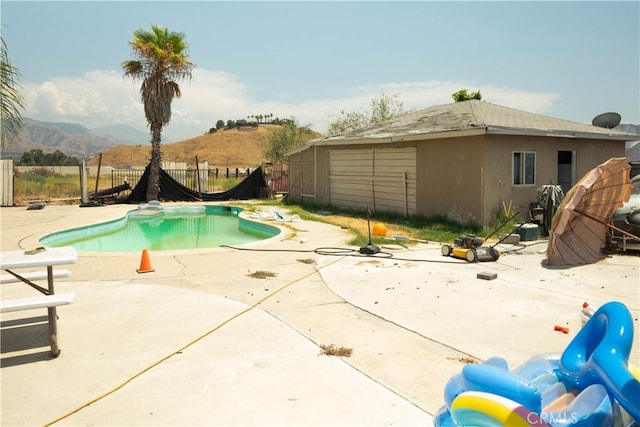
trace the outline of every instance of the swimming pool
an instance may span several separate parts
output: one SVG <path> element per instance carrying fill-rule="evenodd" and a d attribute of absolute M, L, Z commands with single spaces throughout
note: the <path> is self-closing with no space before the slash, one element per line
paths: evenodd
<path fill-rule="evenodd" d="M 141 205 L 138 209 L 130 211 L 125 217 L 112 221 L 67 230 L 50 234 L 40 239 L 40 243 L 48 247 L 71 246 L 80 251 L 115 252 L 123 252 L 147 250 L 154 251 L 211 248 L 226 245 L 240 245 L 270 238 L 280 233 L 280 229 L 274 226 L 243 219 L 238 216 L 242 208 L 226 206 L 180 205 L 175 206 Z"/>

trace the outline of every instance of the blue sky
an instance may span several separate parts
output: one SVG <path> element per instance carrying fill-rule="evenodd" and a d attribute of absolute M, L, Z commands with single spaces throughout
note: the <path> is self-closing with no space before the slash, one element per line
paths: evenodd
<path fill-rule="evenodd" d="M 455 2 L 334 2 L 100 1 L 1 1 L 2 32 L 12 64 L 22 72 L 20 83 L 28 105 L 22 116 L 40 120 L 78 123 L 90 128 L 123 123 L 143 131 L 147 125 L 138 93 L 139 84 L 122 79 L 121 62 L 131 58 L 130 42 L 134 30 L 155 24 L 187 34 L 191 61 L 196 65 L 191 82 L 181 83 L 183 97 L 174 101 L 172 121 L 162 134 L 165 143 L 205 133 L 219 119 L 240 119 L 252 114 L 272 114 L 279 117 L 292 117 L 322 133 L 340 111 L 370 111 L 370 100 L 383 94 L 396 95 L 408 111 L 452 102 L 451 94 L 461 88 L 482 91 L 484 101 L 584 123 L 604 111 L 620 112 L 623 123 L 640 124 L 640 1 L 609 2 L 517 2 Z"/>

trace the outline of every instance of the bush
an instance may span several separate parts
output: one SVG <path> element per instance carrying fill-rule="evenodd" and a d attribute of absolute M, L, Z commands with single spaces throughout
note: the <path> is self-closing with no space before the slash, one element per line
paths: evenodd
<path fill-rule="evenodd" d="M 16 173 L 16 177 L 19 177 L 24 180 L 27 181 L 42 183 L 46 182 L 46 178 L 54 177 L 58 177 L 62 176 L 49 169 L 45 168 L 38 168 L 22 173 Z"/>
<path fill-rule="evenodd" d="M 16 178 L 20 178 L 26 182 L 34 183 L 43 184 L 46 182 L 46 177 L 42 175 L 38 174 L 33 171 L 29 171 L 21 174 L 16 174 Z"/>

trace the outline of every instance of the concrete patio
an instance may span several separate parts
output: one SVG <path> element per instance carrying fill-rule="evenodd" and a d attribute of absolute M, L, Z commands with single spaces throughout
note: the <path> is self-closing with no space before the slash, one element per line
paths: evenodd
<path fill-rule="evenodd" d="M 502 256 L 495 262 L 473 264 L 441 256 L 439 243 L 418 244 L 409 250 L 395 244 L 383 248 L 384 256 L 320 255 L 313 248 L 345 248 L 349 235 L 341 228 L 312 220 L 282 224 L 282 235 L 245 247 L 252 250 L 216 249 L 149 253 L 155 272 L 138 275 L 140 253 L 79 253 L 78 263 L 63 267 L 72 271 L 72 277 L 56 281 L 56 292 L 75 291 L 75 303 L 58 308 L 61 355 L 54 359 L 49 356 L 45 309 L 2 314 L 1 424 L 15 426 L 42 425 L 310 425 L 428 425 L 443 402 L 443 385 L 469 361 L 502 355 L 514 368 L 536 354 L 562 351 L 579 330 L 581 305 L 585 301 L 596 307 L 613 300 L 624 302 L 633 314 L 635 333 L 632 363 L 640 364 L 639 338 L 640 288 L 639 256 L 613 255 L 595 264 L 569 268 L 548 268 L 544 264 L 546 241 L 526 242 L 526 246 L 501 246 Z M 83 208 L 76 206 L 49 206 L 39 211 L 28 211 L 23 207 L 1 208 L 2 251 L 36 247 L 39 237 L 52 232 L 120 217 L 134 206 Z M 2 298 L 34 295 L 34 290 L 21 284 L 2 285 Z M 353 349 L 352 357 L 322 356 L 320 346 L 332 344 Z M 276 276 L 259 280 L 248 275 L 256 271 L 270 271 Z M 478 272 L 497 272 L 496 280 L 477 279 Z M 554 330 L 555 324 L 570 328 L 568 335 Z"/>

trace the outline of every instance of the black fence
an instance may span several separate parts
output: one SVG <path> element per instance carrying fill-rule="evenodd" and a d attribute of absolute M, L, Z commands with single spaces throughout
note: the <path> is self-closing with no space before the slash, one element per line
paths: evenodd
<path fill-rule="evenodd" d="M 200 180 L 197 179 L 197 171 L 194 169 L 170 169 L 164 170 L 180 183 L 191 190 L 203 193 L 212 193 L 224 190 L 221 185 L 223 179 L 233 178 L 243 180 L 254 170 L 250 168 L 245 169 L 215 168 L 216 169 L 199 170 Z M 117 187 L 127 181 L 132 189 L 136 186 L 144 173 L 144 169 L 115 169 L 111 171 L 111 187 Z M 131 191 L 122 192 L 121 196 L 126 197 Z"/>

